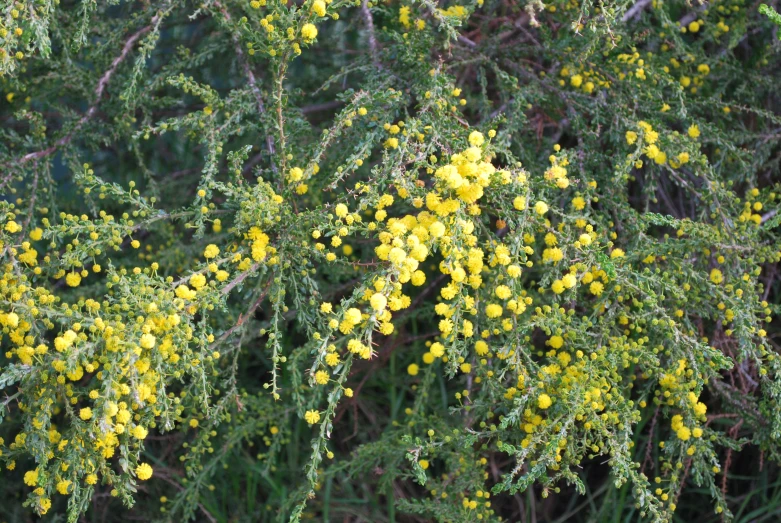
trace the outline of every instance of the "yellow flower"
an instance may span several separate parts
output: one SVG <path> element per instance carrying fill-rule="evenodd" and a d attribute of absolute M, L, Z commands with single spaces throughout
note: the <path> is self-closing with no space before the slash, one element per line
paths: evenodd
<path fill-rule="evenodd" d="M 315 379 L 316 383 L 320 385 L 324 385 L 328 383 L 329 379 L 329 375 L 326 371 L 320 370 L 315 373 Z"/>
<path fill-rule="evenodd" d="M 405 27 L 411 27 L 410 18 L 410 11 L 411 11 L 409 6 L 402 6 L 399 10 L 399 22 Z"/>
<path fill-rule="evenodd" d="M 41 228 L 36 228 L 31 231 L 29 235 L 31 240 L 36 241 L 40 240 L 42 238 L 43 232 Z"/>
<path fill-rule="evenodd" d="M 80 274 L 76 272 L 70 272 L 66 277 L 66 284 L 71 287 L 78 287 L 81 282 L 82 278 Z"/>
<path fill-rule="evenodd" d="M 700 136 L 700 132 L 699 127 L 695 124 L 696 125 L 691 125 L 688 129 L 688 135 L 692 138 L 696 139 Z"/>
<path fill-rule="evenodd" d="M 206 277 L 202 274 L 198 273 L 191 276 L 189 282 L 194 289 L 198 290 L 202 288 L 206 285 Z"/>
<path fill-rule="evenodd" d="M 88 420 L 92 418 L 92 413 L 91 408 L 87 407 L 80 409 L 79 416 L 82 420 Z"/>
<path fill-rule="evenodd" d="M 723 274 L 719 269 L 715 268 L 711 270 L 710 275 L 710 280 L 715 284 L 721 284 L 723 281 Z"/>
<path fill-rule="evenodd" d="M 413 286 L 420 286 L 424 284 L 426 280 L 426 278 L 425 273 L 419 270 L 416 270 L 412 275 L 410 280 Z"/>
<path fill-rule="evenodd" d="M 375 311 L 380 312 L 385 309 L 387 304 L 387 300 L 383 294 L 379 293 L 375 293 L 370 300 L 370 305 Z"/>
<path fill-rule="evenodd" d="M 152 335 L 147 333 L 142 335 L 140 339 L 140 346 L 145 349 L 152 349 L 156 344 L 156 338 Z"/>
<path fill-rule="evenodd" d="M 301 30 L 301 34 L 303 39 L 306 43 L 310 43 L 317 37 L 318 31 L 314 24 L 308 23 L 303 26 Z"/>
<path fill-rule="evenodd" d="M 214 258 L 219 254 L 220 250 L 217 246 L 213 244 L 209 244 L 205 249 L 203 254 L 206 259 Z"/>
<path fill-rule="evenodd" d="M 347 321 L 353 325 L 356 325 L 361 322 L 361 318 L 362 319 L 360 310 L 356 308 L 351 308 L 346 311 L 344 318 L 346 322 Z"/>
<path fill-rule="evenodd" d="M 153 474 L 153 469 L 148 463 L 142 463 L 137 466 L 135 471 L 137 476 L 140 480 L 147 480 L 151 478 Z"/>
<path fill-rule="evenodd" d="M 325 16 L 326 12 L 326 3 L 322 0 L 315 0 L 311 6 L 311 11 L 317 15 L 321 17 Z"/>
<path fill-rule="evenodd" d="M 313 425 L 319 422 L 320 418 L 320 413 L 314 410 L 310 410 L 305 412 L 305 418 L 306 422 L 310 425 Z"/>
<path fill-rule="evenodd" d="M 436 221 L 429 225 L 428 231 L 431 236 L 435 238 L 441 238 L 445 233 L 445 227 L 440 221 Z"/>
<path fill-rule="evenodd" d="M 486 315 L 490 318 L 497 318 L 501 316 L 503 312 L 502 306 L 495 304 L 490 304 L 486 306 Z"/>
<path fill-rule="evenodd" d="M 552 400 L 549 395 L 548 395 L 544 393 L 537 397 L 538 407 L 541 409 L 545 409 L 549 408 L 552 404 Z"/>
<path fill-rule="evenodd" d="M 26 472 L 23 479 L 24 483 L 28 486 L 36 486 L 39 476 L 38 469 Z"/>
<path fill-rule="evenodd" d="M 51 507 L 51 500 L 48 498 L 40 498 L 39 502 L 40 512 L 41 515 L 45 515 Z"/>
<path fill-rule="evenodd" d="M 413 363 L 409 365 L 407 369 L 407 373 L 411 376 L 416 376 L 419 372 L 419 367 L 417 364 Z"/>

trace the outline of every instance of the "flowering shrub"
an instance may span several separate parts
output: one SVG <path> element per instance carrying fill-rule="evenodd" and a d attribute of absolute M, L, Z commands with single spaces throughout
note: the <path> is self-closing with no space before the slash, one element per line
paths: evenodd
<path fill-rule="evenodd" d="M 70 3 L 5 1 L 0 25 L 1 161 L 0 200 L 0 388 L 5 393 L 0 412 L 0 516 L 26 520 L 31 513 L 76 519 L 89 510 L 97 518 L 298 521 L 302 519 L 468 521 L 620 517 L 624 520 L 685 521 L 708 514 L 727 520 L 747 506 L 733 497 L 747 489 L 738 477 L 773 478 L 781 458 L 781 372 L 774 316 L 779 307 L 779 149 L 781 64 L 775 10 L 735 0 L 689 5 L 681 1 L 483 3 L 228 0 Z"/>

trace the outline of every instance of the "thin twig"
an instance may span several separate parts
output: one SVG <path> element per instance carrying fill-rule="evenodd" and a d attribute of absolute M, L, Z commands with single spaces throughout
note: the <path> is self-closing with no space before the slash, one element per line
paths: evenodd
<path fill-rule="evenodd" d="M 632 8 L 628 9 L 625 13 L 622 18 L 622 22 L 626 22 L 632 19 L 642 11 L 650 4 L 652 0 L 639 0 L 634 4 Z"/>
<path fill-rule="evenodd" d="M 361 10 L 363 16 L 365 21 L 367 33 L 368 33 L 369 47 L 372 56 L 372 60 L 378 67 L 380 66 L 378 56 L 378 48 L 374 26 L 373 17 L 368 6 L 368 0 L 363 0 Z"/>
<path fill-rule="evenodd" d="M 110 80 L 120 64 L 126 59 L 136 42 L 144 35 L 149 32 L 161 17 L 163 13 L 158 13 L 151 19 L 150 24 L 140 29 L 131 35 L 125 43 L 120 54 L 114 59 L 110 66 L 104 73 L 98 82 L 95 92 L 95 100 L 88 110 L 79 120 L 70 132 L 58 140 L 51 146 L 45 149 L 27 154 L 22 157 L 16 162 L 21 165 L 31 160 L 43 158 L 49 156 L 55 152 L 61 147 L 70 143 L 76 134 L 95 114 L 101 101 Z"/>
<path fill-rule="evenodd" d="M 232 37 L 237 55 L 248 81 L 251 90 L 255 99 L 258 111 L 262 115 L 266 113 L 265 104 L 264 105 L 262 94 L 257 84 L 257 80 L 248 60 L 243 51 L 238 33 L 233 33 Z M 266 146 L 270 155 L 271 167 L 275 174 L 278 170 L 274 158 L 276 151 L 273 137 L 270 133 L 266 133 Z M 227 9 L 217 0 L 213 3 L 220 11 L 227 22 L 231 22 L 231 17 Z"/>

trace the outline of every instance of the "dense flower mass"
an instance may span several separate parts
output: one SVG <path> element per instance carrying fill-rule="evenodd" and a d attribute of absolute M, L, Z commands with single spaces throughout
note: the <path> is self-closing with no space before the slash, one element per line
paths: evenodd
<path fill-rule="evenodd" d="M 17 519 L 20 510 L 77 521 L 84 514 L 116 520 L 420 520 L 443 521 L 605 520 L 689 521 L 706 513 L 728 521 L 736 510 L 768 519 L 781 458 L 781 361 L 777 344 L 781 250 L 780 44 L 772 38 L 781 16 L 738 0 L 609 3 L 472 1 L 463 4 L 332 0 L 208 0 L 199 4 L 154 0 L 142 4 L 6 2 L 0 26 L 0 88 L 3 92 L 0 155 L 0 442 L 0 518 Z"/>

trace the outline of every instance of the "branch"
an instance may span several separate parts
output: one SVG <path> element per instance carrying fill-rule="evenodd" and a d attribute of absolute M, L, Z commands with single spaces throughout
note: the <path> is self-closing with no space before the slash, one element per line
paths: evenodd
<path fill-rule="evenodd" d="M 626 22 L 632 19 L 648 6 L 651 2 L 651 0 L 638 0 L 630 9 L 626 11 L 622 18 L 622 22 Z"/>
<path fill-rule="evenodd" d="M 256 77 L 242 48 L 238 33 L 233 32 L 232 37 L 236 53 L 246 76 L 251 90 L 256 102 L 259 114 L 264 115 L 266 111 L 261 92 L 258 86 Z M 272 169 L 276 174 L 277 168 L 273 158 L 276 154 L 274 140 L 272 134 L 266 133 L 266 145 L 271 158 L 271 165 Z M 231 17 L 226 7 L 217 0 L 213 3 L 221 13 L 227 22 L 231 22 Z"/>
<path fill-rule="evenodd" d="M 154 16 L 149 24 L 131 35 L 125 43 L 121 52 L 113 61 L 110 66 L 102 76 L 98 82 L 95 92 L 95 100 L 88 110 L 79 120 L 74 128 L 67 134 L 58 140 L 51 146 L 45 149 L 27 154 L 21 157 L 17 162 L 20 166 L 32 160 L 36 160 L 49 156 L 55 152 L 61 147 L 70 143 L 76 134 L 95 114 L 111 78 L 116 71 L 118 67 L 127 57 L 135 44 L 144 34 L 148 33 L 161 17 L 161 12 Z"/>
<path fill-rule="evenodd" d="M 378 58 L 378 49 L 373 21 L 373 17 L 367 3 L 368 0 L 363 0 L 361 8 L 361 11 L 365 21 L 368 34 L 369 46 L 373 61 L 378 67 L 380 66 Z"/>

